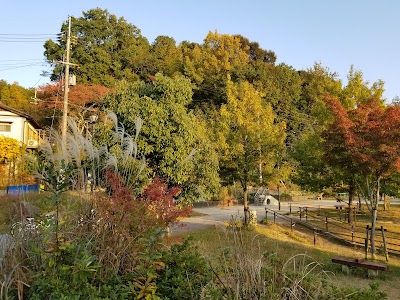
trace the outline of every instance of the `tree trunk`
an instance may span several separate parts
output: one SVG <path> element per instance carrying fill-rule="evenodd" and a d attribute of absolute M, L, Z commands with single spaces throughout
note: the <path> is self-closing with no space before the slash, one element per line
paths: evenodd
<path fill-rule="evenodd" d="M 388 206 L 386 194 L 384 194 L 382 195 L 383 199 L 384 207 L 384 211 L 388 210 Z"/>
<path fill-rule="evenodd" d="M 348 207 L 348 223 L 353 223 L 353 202 L 355 195 L 355 184 L 354 179 L 352 179 L 349 185 L 349 190 Z"/>
<path fill-rule="evenodd" d="M 375 252 L 376 252 L 375 245 L 375 240 L 376 226 L 377 214 L 377 210 L 375 207 L 372 212 L 372 222 L 370 238 L 371 248 L 371 254 L 373 259 L 377 258 L 376 257 Z"/>
<path fill-rule="evenodd" d="M 248 192 L 247 185 L 246 185 L 243 190 L 244 194 L 244 224 L 247 225 L 249 224 L 249 214 L 248 197 Z"/>
<path fill-rule="evenodd" d="M 280 187 L 279 182 L 277 186 L 278 196 L 278 209 L 280 212 L 281 208 L 281 204 L 280 191 Z"/>
<path fill-rule="evenodd" d="M 380 178 L 378 175 L 377 182 L 377 186 L 376 190 L 375 201 L 373 201 L 372 212 L 372 222 L 370 239 L 371 241 L 371 254 L 373 259 L 375 259 L 376 255 L 375 239 L 376 227 L 377 216 L 378 212 L 378 208 L 380 193 Z"/>

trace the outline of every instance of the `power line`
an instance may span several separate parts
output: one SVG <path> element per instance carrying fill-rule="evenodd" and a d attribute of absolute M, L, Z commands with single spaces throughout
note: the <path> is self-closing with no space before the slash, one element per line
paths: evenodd
<path fill-rule="evenodd" d="M 48 41 L 46 40 L 6 40 L 0 39 L 0 42 L 3 43 L 31 43 L 39 42 L 42 43 Z"/>
<path fill-rule="evenodd" d="M 14 36 L 12 35 L 19 36 L 53 36 L 60 35 L 60 33 L 25 33 L 27 34 L 21 33 L 0 33 L 0 36 Z"/>
<path fill-rule="evenodd" d="M 46 64 L 44 63 L 36 63 L 34 64 L 29 64 L 17 66 L 11 67 L 0 69 L 0 72 L 3 71 L 22 68 L 28 67 L 41 66 L 46 66 Z"/>
<path fill-rule="evenodd" d="M 40 59 L 36 58 L 34 59 L 0 59 L 0 63 L 3 62 L 15 62 L 22 61 L 20 62 L 29 61 L 36 61 L 40 60 L 40 61 L 44 59 Z"/>

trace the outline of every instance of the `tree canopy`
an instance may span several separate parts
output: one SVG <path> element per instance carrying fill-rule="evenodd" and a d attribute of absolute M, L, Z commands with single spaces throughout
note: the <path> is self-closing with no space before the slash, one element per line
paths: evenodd
<path fill-rule="evenodd" d="M 184 187 L 186 192 L 202 197 L 209 196 L 219 185 L 218 168 L 218 159 L 207 134 L 207 130 L 203 121 L 186 108 L 192 102 L 192 88 L 189 80 L 181 76 L 170 78 L 159 74 L 149 83 L 141 81 L 120 88 L 105 99 L 105 108 L 115 112 L 129 134 L 134 134 L 136 117 L 140 117 L 144 121 L 138 142 L 139 152 L 145 156 L 154 174 L 167 179 L 170 184 L 178 184 Z"/>

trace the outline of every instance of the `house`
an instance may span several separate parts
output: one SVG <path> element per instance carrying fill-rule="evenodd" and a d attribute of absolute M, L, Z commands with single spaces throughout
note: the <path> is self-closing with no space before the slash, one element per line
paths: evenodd
<path fill-rule="evenodd" d="M 25 145 L 27 149 L 34 149 L 38 147 L 41 139 L 41 126 L 28 114 L 19 110 L 12 108 L 0 102 L 0 136 L 3 136 L 15 139 L 15 140 L 19 141 Z"/>

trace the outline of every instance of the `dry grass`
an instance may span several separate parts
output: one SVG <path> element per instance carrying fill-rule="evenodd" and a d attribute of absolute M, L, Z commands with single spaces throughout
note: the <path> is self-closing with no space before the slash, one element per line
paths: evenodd
<path fill-rule="evenodd" d="M 353 270 L 350 275 L 346 275 L 341 272 L 340 266 L 331 263 L 331 257 L 338 255 L 353 257 L 363 257 L 363 252 L 349 247 L 336 244 L 318 236 L 316 245 L 313 244 L 313 234 L 301 232 L 284 227 L 279 225 L 272 224 L 264 226 L 257 226 L 255 231 L 246 233 L 252 240 L 257 240 L 263 252 L 270 257 L 274 257 L 280 260 L 287 260 L 298 254 L 304 254 L 310 257 L 322 266 L 323 269 L 332 272 L 332 279 L 336 285 L 345 287 L 362 288 L 366 287 L 375 280 L 365 278 L 367 273 L 359 269 Z M 209 229 L 191 233 L 197 243 L 199 248 L 210 260 L 215 260 L 215 253 L 219 253 L 233 243 L 225 234 L 221 234 L 221 229 Z M 391 258 L 389 264 L 389 271 L 380 274 L 376 280 L 379 284 L 382 290 L 388 293 L 389 299 L 399 299 L 400 291 L 400 259 Z"/>
<path fill-rule="evenodd" d="M 332 209 L 324 209 L 320 210 L 309 210 L 308 215 L 307 222 L 316 227 L 325 230 L 326 226 L 325 221 L 325 217 L 328 216 L 328 231 L 350 241 L 352 240 L 352 225 L 346 222 L 345 216 L 344 212 L 340 213 L 340 211 Z M 400 207 L 396 206 L 392 206 L 391 210 L 387 211 L 379 211 L 378 216 L 377 228 L 384 227 L 387 231 L 385 235 L 388 243 L 388 248 L 395 250 L 400 253 Z M 366 226 L 371 224 L 369 212 L 365 209 L 358 213 L 354 225 L 354 241 L 360 245 L 364 245 L 364 240 L 366 235 L 365 230 Z M 381 233 L 377 231 L 376 236 L 376 240 L 379 252 L 383 255 L 383 241 Z M 305 214 L 303 214 L 303 221 L 305 221 Z"/>

